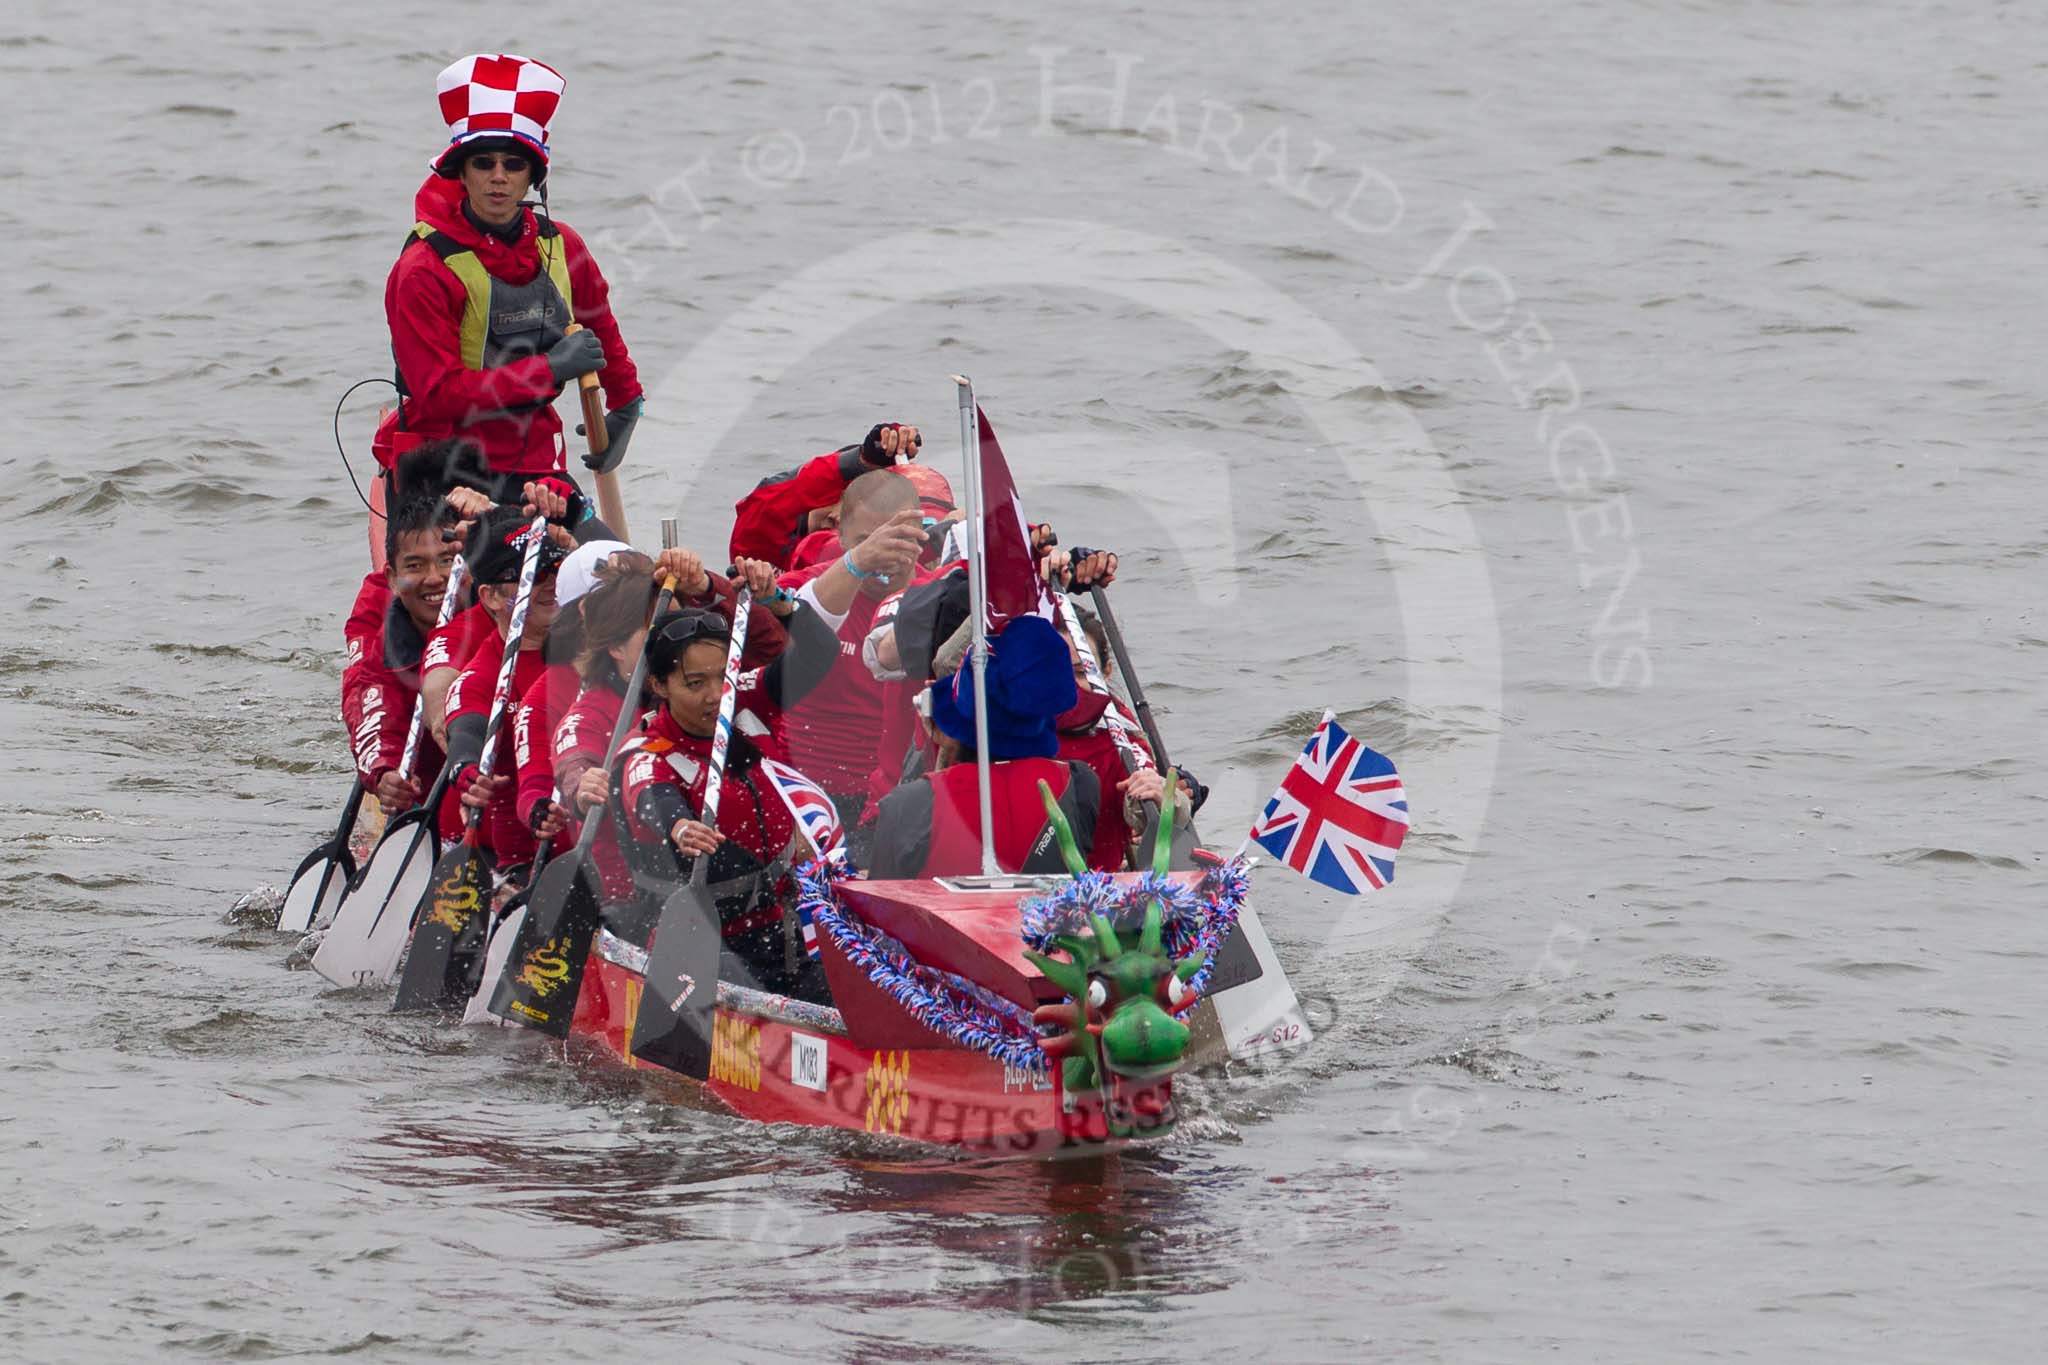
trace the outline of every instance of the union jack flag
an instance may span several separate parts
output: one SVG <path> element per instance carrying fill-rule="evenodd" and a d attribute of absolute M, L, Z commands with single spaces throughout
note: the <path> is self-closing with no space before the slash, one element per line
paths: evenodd
<path fill-rule="evenodd" d="M 761 769 L 783 801 L 815 856 L 844 869 L 847 863 L 844 833 L 837 810 L 829 796 L 810 779 L 795 768 L 764 756 L 761 760 Z M 815 922 L 799 901 L 799 918 L 805 952 L 812 958 L 820 957 Z"/>
<path fill-rule="evenodd" d="M 1393 880 L 1396 853 L 1409 829 L 1408 808 L 1402 783 L 1391 761 L 1350 736 L 1327 709 L 1313 736 L 1250 831 L 1250 838 L 1279 860 L 1320 883 L 1351 895 L 1382 887 Z"/>

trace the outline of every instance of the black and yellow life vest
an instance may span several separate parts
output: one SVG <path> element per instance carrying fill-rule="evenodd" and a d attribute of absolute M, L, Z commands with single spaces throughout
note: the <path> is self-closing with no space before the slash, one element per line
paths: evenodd
<path fill-rule="evenodd" d="M 405 240 L 406 250 L 423 241 L 463 284 L 467 297 L 459 329 L 460 357 L 465 368 L 476 370 L 495 368 L 545 351 L 561 340 L 574 317 L 572 285 L 562 238 L 553 222 L 543 216 L 536 225 L 542 268 L 526 284 L 513 284 L 491 275 L 473 249 L 425 222 L 418 223 Z M 401 393 L 407 392 L 400 375 Z"/>

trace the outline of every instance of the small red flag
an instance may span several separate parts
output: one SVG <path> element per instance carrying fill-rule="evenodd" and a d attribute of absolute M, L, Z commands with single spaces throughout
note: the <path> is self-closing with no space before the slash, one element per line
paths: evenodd
<path fill-rule="evenodd" d="M 987 630 L 992 634 L 1000 631 L 1009 620 L 1025 615 L 1051 616 L 1053 608 L 1044 580 L 1038 575 L 1028 527 L 1014 481 L 988 418 L 977 405 L 987 600 Z"/>

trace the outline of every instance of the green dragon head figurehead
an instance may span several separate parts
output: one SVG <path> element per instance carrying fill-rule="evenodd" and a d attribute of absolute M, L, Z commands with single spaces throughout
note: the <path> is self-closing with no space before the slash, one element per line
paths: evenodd
<path fill-rule="evenodd" d="M 1064 1032 L 1041 1041 L 1046 1053 L 1062 1059 L 1062 1082 L 1068 1092 L 1101 1090 L 1115 1079 L 1143 1082 L 1166 1076 L 1178 1068 L 1187 1053 L 1191 1031 L 1177 1016 L 1194 1002 L 1186 983 L 1204 964 L 1203 954 L 1175 961 L 1164 949 L 1164 908 L 1157 896 L 1147 896 L 1136 940 L 1128 944 L 1107 915 L 1091 913 L 1085 931 L 1054 936 L 1052 943 L 1066 958 L 1028 950 L 1024 955 L 1070 999 L 1038 1009 L 1037 1022 L 1061 1026 Z M 1088 870 L 1070 828 L 1045 782 L 1039 789 L 1068 868 L 1077 875 Z M 1169 866 L 1173 830 L 1172 805 L 1164 806 L 1154 844 L 1154 871 L 1163 875 Z M 1165 775 L 1167 792 L 1174 791 L 1176 778 L 1171 770 Z"/>

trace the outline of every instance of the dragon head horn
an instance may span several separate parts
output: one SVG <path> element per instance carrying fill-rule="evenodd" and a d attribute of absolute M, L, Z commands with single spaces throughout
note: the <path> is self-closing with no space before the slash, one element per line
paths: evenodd
<path fill-rule="evenodd" d="M 1071 874 L 1078 875 L 1088 870 L 1088 866 L 1076 843 L 1072 829 L 1047 784 L 1042 778 L 1038 783 L 1039 792 L 1050 822 L 1054 830 L 1062 858 Z"/>
<path fill-rule="evenodd" d="M 1085 999 L 1088 984 L 1086 967 L 1077 961 L 1064 962 L 1041 953 L 1026 950 L 1024 956 L 1035 965 L 1048 980 L 1069 996 L 1077 1000 Z"/>
<path fill-rule="evenodd" d="M 1160 804 L 1160 817 L 1154 843 L 1153 872 L 1163 876 L 1170 868 L 1175 818 L 1177 811 L 1177 771 L 1169 767 L 1164 776 L 1164 795 Z"/>
<path fill-rule="evenodd" d="M 1163 955 L 1163 914 L 1160 901 L 1155 897 L 1149 897 L 1147 901 L 1138 949 L 1143 954 L 1156 957 Z"/>
<path fill-rule="evenodd" d="M 1089 920 L 1094 933 L 1100 957 L 1105 960 L 1120 956 L 1124 951 L 1110 919 L 1099 913 L 1090 913 Z"/>

